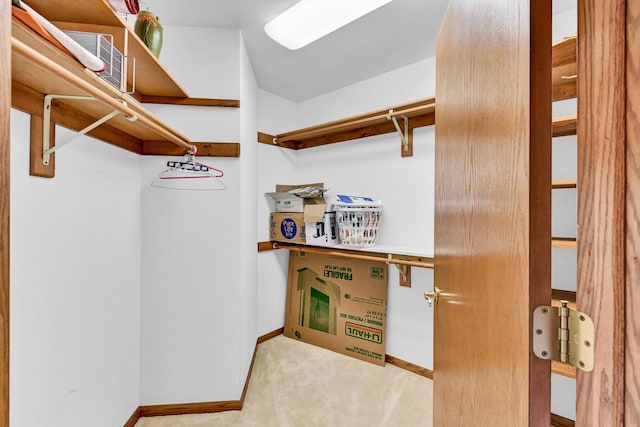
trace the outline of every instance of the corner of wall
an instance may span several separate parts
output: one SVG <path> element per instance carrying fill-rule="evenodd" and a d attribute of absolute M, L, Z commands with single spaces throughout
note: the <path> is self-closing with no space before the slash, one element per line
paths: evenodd
<path fill-rule="evenodd" d="M 257 84 L 251 63 L 242 36 L 240 35 L 239 51 L 240 65 L 240 137 L 241 143 L 240 172 L 241 177 L 240 214 L 240 219 L 242 226 L 240 230 L 240 282 L 241 290 L 240 294 L 241 332 L 239 386 L 243 388 L 250 368 L 256 344 L 258 319 L 257 315 L 258 293 L 257 289 L 258 275 L 256 243 L 256 227 L 255 214 L 257 210 L 255 194 L 257 190 L 257 144 L 256 140 L 257 128 Z"/>

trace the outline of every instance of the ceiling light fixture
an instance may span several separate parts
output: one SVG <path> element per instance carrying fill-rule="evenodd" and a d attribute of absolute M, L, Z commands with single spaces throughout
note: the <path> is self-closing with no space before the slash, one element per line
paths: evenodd
<path fill-rule="evenodd" d="M 388 3 L 393 0 L 301 0 L 265 25 L 265 32 L 274 40 L 283 46 L 291 50 L 296 50 L 309 44 Z"/>

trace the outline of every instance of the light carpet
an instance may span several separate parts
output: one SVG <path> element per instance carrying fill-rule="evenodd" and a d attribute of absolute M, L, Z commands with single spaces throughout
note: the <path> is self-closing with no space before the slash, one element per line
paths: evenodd
<path fill-rule="evenodd" d="M 382 367 L 279 335 L 259 345 L 243 409 L 220 413 L 142 418 L 135 427 L 251 427 L 255 426 L 282 427 L 365 427 L 432 427 L 432 380 L 388 364 Z"/>

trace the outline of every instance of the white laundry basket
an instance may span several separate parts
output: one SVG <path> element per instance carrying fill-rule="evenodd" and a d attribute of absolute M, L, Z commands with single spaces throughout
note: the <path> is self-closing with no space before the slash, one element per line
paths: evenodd
<path fill-rule="evenodd" d="M 336 220 L 338 224 L 341 244 L 345 246 L 358 247 L 371 247 L 375 245 L 381 218 L 382 208 L 381 203 L 376 203 L 367 198 L 356 198 L 338 195 L 340 201 L 333 205 L 336 212 Z"/>

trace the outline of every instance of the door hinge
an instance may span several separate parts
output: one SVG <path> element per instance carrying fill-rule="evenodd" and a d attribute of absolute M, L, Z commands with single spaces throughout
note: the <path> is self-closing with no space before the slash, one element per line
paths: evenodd
<path fill-rule="evenodd" d="M 594 360 L 594 328 L 592 319 L 585 314 L 568 307 L 567 301 L 562 301 L 562 307 L 540 306 L 535 309 L 533 315 L 533 353 L 540 358 L 564 362 L 584 371 L 589 372 L 593 370 Z"/>

